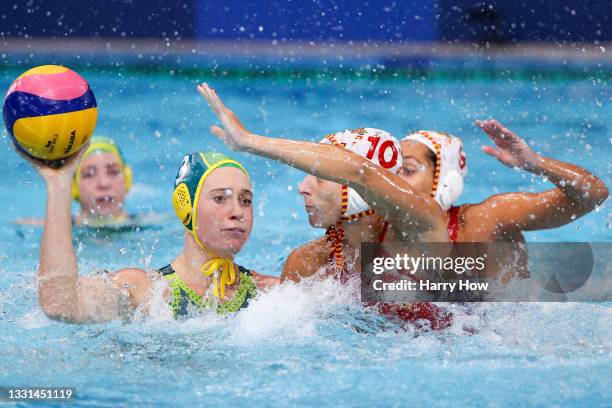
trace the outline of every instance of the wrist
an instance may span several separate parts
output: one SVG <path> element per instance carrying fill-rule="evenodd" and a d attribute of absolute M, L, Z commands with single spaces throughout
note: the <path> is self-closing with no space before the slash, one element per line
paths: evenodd
<path fill-rule="evenodd" d="M 45 178 L 45 180 L 48 192 L 69 191 L 71 190 L 72 182 L 72 178 L 60 177 L 52 177 L 50 178 Z"/>
<path fill-rule="evenodd" d="M 543 157 L 536 153 L 534 153 L 531 155 L 525 160 L 523 165 L 523 169 L 532 172 L 536 172 L 541 169 L 541 166 L 543 162 Z"/>
<path fill-rule="evenodd" d="M 249 133 L 248 136 L 243 138 L 239 146 L 240 151 L 245 151 L 251 153 L 257 153 L 261 151 L 261 145 L 260 141 L 262 137 L 254 134 Z"/>

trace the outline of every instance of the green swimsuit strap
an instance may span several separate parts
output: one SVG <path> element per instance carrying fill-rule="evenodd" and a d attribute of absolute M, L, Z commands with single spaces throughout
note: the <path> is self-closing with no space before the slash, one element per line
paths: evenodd
<path fill-rule="evenodd" d="M 183 302 L 187 302 L 191 303 L 200 309 L 209 308 L 213 305 L 211 299 L 205 299 L 194 291 L 176 274 L 171 265 L 166 266 L 158 271 L 167 279 L 172 292 L 172 298 L 170 302 L 175 318 L 179 315 Z M 217 313 L 222 314 L 236 312 L 248 305 L 248 300 L 255 297 L 257 293 L 257 289 L 254 280 L 250 271 L 242 267 L 239 267 L 240 275 L 240 279 L 238 287 L 233 297 L 230 301 L 217 305 Z"/>
<path fill-rule="evenodd" d="M 248 300 L 255 297 L 257 294 L 257 289 L 254 280 L 250 271 L 244 272 L 242 267 L 240 273 L 240 281 L 237 289 L 232 299 L 227 302 L 219 304 L 216 311 L 221 314 L 236 312 L 243 308 L 248 306 Z"/>

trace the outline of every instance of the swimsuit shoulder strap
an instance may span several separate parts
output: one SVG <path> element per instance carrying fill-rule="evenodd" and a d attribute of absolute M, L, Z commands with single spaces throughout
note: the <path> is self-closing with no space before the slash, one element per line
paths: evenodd
<path fill-rule="evenodd" d="M 164 276 L 166 276 L 171 275 L 175 273 L 175 271 L 171 265 L 172 264 L 169 264 L 157 270 Z"/>
<path fill-rule="evenodd" d="M 252 272 L 250 270 L 243 267 L 239 265 L 235 265 L 239 267 L 238 268 L 240 273 L 243 273 L 249 276 L 252 276 Z"/>
<path fill-rule="evenodd" d="M 175 272 L 171 264 L 169 264 L 157 270 L 168 281 L 172 296 L 169 301 L 175 320 L 178 316 L 187 314 L 187 308 L 190 303 L 199 308 L 203 308 L 205 305 L 205 299 L 203 298 L 189 287 Z"/>
<path fill-rule="evenodd" d="M 248 306 L 249 299 L 256 297 L 257 293 L 257 288 L 251 272 L 245 268 L 239 266 L 240 272 L 240 281 L 235 293 L 233 299 L 225 303 L 219 304 L 217 308 L 217 313 L 222 314 L 234 312 L 238 312 L 239 310 Z"/>
<path fill-rule="evenodd" d="M 459 224 L 459 206 L 452 206 L 449 210 L 449 218 L 447 228 L 450 240 L 453 242 L 456 242 L 458 234 Z"/>

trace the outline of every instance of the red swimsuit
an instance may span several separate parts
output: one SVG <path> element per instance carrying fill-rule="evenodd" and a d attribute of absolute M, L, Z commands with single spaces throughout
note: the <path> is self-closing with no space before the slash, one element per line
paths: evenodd
<path fill-rule="evenodd" d="M 449 219 L 447 229 L 451 242 L 456 242 L 458 234 L 459 224 L 459 208 L 461 207 L 456 206 L 452 206 L 449 210 Z"/>
<path fill-rule="evenodd" d="M 384 315 L 394 315 L 406 321 L 413 323 L 419 328 L 427 328 L 428 325 L 431 330 L 441 330 L 449 327 L 452 322 L 452 313 L 446 309 L 437 306 L 428 302 L 415 302 L 410 304 L 377 303 L 376 305 L 380 313 Z M 452 206 L 449 210 L 449 219 L 447 229 L 451 242 L 456 242 L 458 232 L 459 222 L 458 213 L 459 207 Z"/>
<path fill-rule="evenodd" d="M 405 304 L 387 303 L 380 302 L 376 303 L 365 303 L 366 306 L 376 306 L 380 314 L 398 317 L 403 320 L 412 323 L 418 328 L 436 330 L 441 330 L 449 327 L 452 322 L 452 313 L 446 309 L 427 302 L 417 302 Z M 452 242 L 456 241 L 458 229 L 458 211 L 459 207 L 451 207 L 447 229 Z M 347 280 L 350 273 L 343 266 L 340 276 L 341 281 Z M 379 243 L 383 243 L 388 225 L 385 221 L 383 229 L 378 241 Z M 330 260 L 333 260 L 334 252 L 330 256 Z"/>

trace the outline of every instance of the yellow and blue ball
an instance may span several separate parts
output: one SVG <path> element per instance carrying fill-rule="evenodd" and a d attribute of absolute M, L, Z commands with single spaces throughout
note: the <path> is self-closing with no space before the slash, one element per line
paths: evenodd
<path fill-rule="evenodd" d="M 77 152 L 89 139 L 95 128 L 98 114 L 95 96 L 85 79 L 75 72 L 65 67 L 54 65 L 44 65 L 27 70 L 13 82 L 6 95 L 3 108 L 4 123 L 11 139 L 18 149 L 36 158 L 47 160 L 56 160 L 66 158 Z"/>

